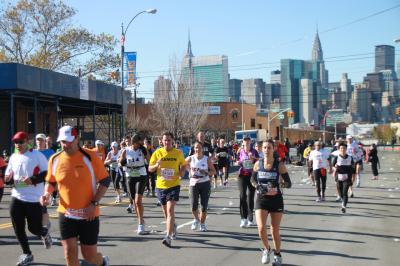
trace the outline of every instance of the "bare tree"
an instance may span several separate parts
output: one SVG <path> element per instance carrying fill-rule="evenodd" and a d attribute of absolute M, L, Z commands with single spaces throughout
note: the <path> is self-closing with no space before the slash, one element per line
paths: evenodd
<path fill-rule="evenodd" d="M 207 106 L 201 101 L 202 92 L 200 89 L 199 82 L 194 79 L 191 71 L 182 71 L 178 66 L 177 68 L 176 60 L 172 59 L 170 65 L 170 70 L 168 76 L 171 82 L 160 86 L 160 91 L 159 98 L 154 100 L 152 119 L 158 126 L 161 130 L 166 130 L 172 132 L 176 138 L 189 137 L 195 134 L 202 126 L 205 122 L 207 115 Z"/>

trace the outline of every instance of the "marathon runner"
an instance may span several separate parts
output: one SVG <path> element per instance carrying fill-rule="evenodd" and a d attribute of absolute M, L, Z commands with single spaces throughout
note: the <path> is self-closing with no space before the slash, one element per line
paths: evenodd
<path fill-rule="evenodd" d="M 253 220 L 254 200 L 255 188 L 251 184 L 250 180 L 252 173 L 254 164 L 258 159 L 258 152 L 250 147 L 250 142 L 251 140 L 249 136 L 244 136 L 243 140 L 242 147 L 239 152 L 238 157 L 238 164 L 240 167 L 239 171 L 238 184 L 239 189 L 240 193 L 240 213 L 241 217 L 240 226 L 242 228 L 252 226 L 254 226 Z"/>
<path fill-rule="evenodd" d="M 360 187 L 360 176 L 362 164 L 362 159 L 363 153 L 361 149 L 359 148 L 358 144 L 353 138 L 350 134 L 346 136 L 347 144 L 347 154 L 353 157 L 353 159 L 355 162 L 355 175 L 353 175 L 352 185 L 350 186 L 349 191 L 350 197 L 354 197 L 353 189 L 353 185 L 355 181 L 356 183 L 356 187 Z"/>
<path fill-rule="evenodd" d="M 189 167 L 189 174 L 190 178 L 189 187 L 189 193 L 190 195 L 192 212 L 194 219 L 191 226 L 191 230 L 197 230 L 200 224 L 200 231 L 204 232 L 208 230 L 205 223 L 206 220 L 208 203 L 210 195 L 211 189 L 210 178 L 215 172 L 211 159 L 203 154 L 202 144 L 196 141 L 194 145 L 195 154 L 190 156 L 185 159 L 186 163 Z M 198 212 L 199 196 L 202 208 L 200 218 Z"/>
<path fill-rule="evenodd" d="M 312 186 L 315 186 L 315 179 L 313 175 L 313 170 L 312 166 L 309 162 L 309 155 L 312 150 L 312 145 L 310 142 L 305 149 L 303 153 L 303 157 L 305 160 L 306 164 L 305 164 L 307 168 L 308 178 L 311 179 L 312 183 Z"/>
<path fill-rule="evenodd" d="M 329 153 L 325 149 L 321 149 L 322 144 L 317 140 L 314 145 L 315 149 L 309 153 L 309 164 L 312 165 L 314 178 L 316 181 L 316 190 L 318 196 L 316 200 L 318 202 L 325 201 L 325 195 L 327 176 L 327 169 L 329 165 L 329 173 L 332 173 L 331 163 L 329 160 Z M 322 190 L 320 189 L 322 185 Z"/>
<path fill-rule="evenodd" d="M 282 264 L 281 248 L 280 225 L 284 209 L 284 205 L 281 188 L 291 188 L 291 181 L 284 162 L 280 160 L 278 154 L 274 153 L 274 143 L 271 139 L 262 143 L 262 150 L 264 154 L 264 159 L 261 159 L 255 163 L 251 180 L 252 184 L 257 190 L 255 212 L 259 236 L 263 243 L 264 248 L 262 251 L 262 255 L 261 262 L 267 265 L 270 261 L 271 248 L 268 241 L 268 235 L 266 226 L 268 214 L 271 216 L 271 225 L 270 225 L 272 237 L 275 249 L 274 252 L 274 259 L 272 265 L 279 266 Z M 280 176 L 284 180 L 280 185 Z"/>
<path fill-rule="evenodd" d="M 219 172 L 220 179 L 223 180 L 223 185 L 227 187 L 228 180 L 230 161 L 230 156 L 229 151 L 227 147 L 225 147 L 225 139 L 221 138 L 220 140 L 219 138 L 219 143 L 218 147 L 214 150 L 215 156 L 217 159 L 218 168 Z M 222 174 L 223 175 L 225 176 L 223 178 Z"/>
<path fill-rule="evenodd" d="M 28 133 L 20 131 L 15 134 L 12 139 L 15 145 L 16 153 L 11 155 L 5 174 L 5 181 L 13 184 L 13 188 L 11 193 L 10 214 L 15 234 L 24 253 L 19 258 L 17 265 L 28 265 L 32 263 L 34 258 L 29 246 L 28 240 L 25 229 L 25 225 L 27 222 L 29 231 L 33 234 L 41 237 L 46 250 L 52 247 L 52 240 L 47 227 L 43 227 L 42 222 L 43 208 L 40 204 L 39 200 L 44 188 L 44 181 L 47 171 L 47 161 L 45 157 L 41 152 L 28 148 Z"/>
<path fill-rule="evenodd" d="M 111 149 L 108 153 L 105 160 L 104 164 L 109 167 L 109 173 L 112 179 L 113 184 L 116 195 L 115 203 L 120 203 L 121 201 L 120 181 L 121 179 L 120 171 L 119 170 L 118 159 L 120 156 L 120 152 L 118 149 L 119 144 L 115 141 L 111 143 Z"/>
<path fill-rule="evenodd" d="M 139 135 L 134 135 L 131 140 L 131 146 L 123 150 L 119 161 L 126 160 L 126 170 L 125 172 L 127 180 L 130 201 L 134 203 L 136 211 L 138 221 L 138 225 L 137 234 L 140 235 L 145 234 L 144 217 L 144 209 L 142 200 L 148 177 L 145 165 L 145 161 L 147 160 L 147 152 L 141 148 L 140 140 L 141 140 Z"/>
<path fill-rule="evenodd" d="M 99 202 L 106 192 L 110 183 L 110 179 L 101 159 L 97 155 L 95 151 L 87 150 L 80 147 L 78 133 L 77 129 L 70 126 L 65 126 L 59 129 L 59 135 L 57 141 L 61 143 L 63 151 L 57 153 L 50 158 L 48 166 L 48 172 L 46 178 L 47 183 L 44 189 L 44 194 L 40 198 L 41 203 L 44 207 L 49 204 L 50 196 L 56 185 L 58 186 L 60 198 L 58 209 L 61 240 L 64 251 L 65 260 L 68 266 L 76 266 L 80 265 L 78 258 L 78 239 L 79 241 L 83 258 L 89 263 L 95 265 L 109 265 L 107 256 L 103 256 L 97 250 L 97 245 L 99 230 Z"/>
<path fill-rule="evenodd" d="M 338 156 L 333 159 L 334 174 L 335 180 L 338 184 L 340 196 L 342 199 L 342 204 L 341 209 L 342 213 L 346 213 L 346 208 L 348 201 L 348 190 L 352 183 L 352 177 L 354 174 L 354 161 L 352 157 L 346 153 L 347 151 L 347 145 L 343 143 L 339 143 L 339 152 Z"/>
<path fill-rule="evenodd" d="M 162 136 L 162 142 L 163 146 L 154 152 L 150 160 L 149 167 L 149 171 L 153 172 L 157 171 L 156 190 L 157 196 L 162 205 L 163 212 L 166 222 L 166 235 L 162 242 L 166 247 L 171 247 L 171 240 L 176 238 L 175 209 L 176 202 L 179 201 L 180 185 L 180 177 L 184 175 L 186 170 L 185 167 L 185 160 L 182 151 L 173 148 L 173 134 L 169 132 L 165 132 Z"/>

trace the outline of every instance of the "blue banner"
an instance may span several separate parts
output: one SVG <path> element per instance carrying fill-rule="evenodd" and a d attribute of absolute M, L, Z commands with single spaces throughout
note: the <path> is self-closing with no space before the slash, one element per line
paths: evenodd
<path fill-rule="evenodd" d="M 125 52 L 124 55 L 124 82 L 125 86 L 133 86 L 135 83 L 136 85 L 136 63 L 137 53 L 135 52 Z"/>

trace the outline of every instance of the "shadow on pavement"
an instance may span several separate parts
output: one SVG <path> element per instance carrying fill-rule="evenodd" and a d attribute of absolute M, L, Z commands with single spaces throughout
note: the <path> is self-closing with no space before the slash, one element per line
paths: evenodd
<path fill-rule="evenodd" d="M 362 260 L 378 260 L 378 258 L 369 257 L 355 256 L 345 254 L 336 252 L 332 252 L 313 250 L 306 251 L 296 250 L 286 250 L 286 249 L 282 252 L 289 253 L 298 255 L 311 256 L 334 256 L 348 258 Z"/>

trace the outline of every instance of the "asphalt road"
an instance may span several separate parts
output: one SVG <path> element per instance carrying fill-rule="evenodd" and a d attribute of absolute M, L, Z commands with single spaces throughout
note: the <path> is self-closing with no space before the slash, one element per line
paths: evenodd
<path fill-rule="evenodd" d="M 400 152 L 382 152 L 380 156 L 382 165 L 380 180 L 372 181 L 370 168 L 367 164 L 362 175 L 361 188 L 355 189 L 355 197 L 349 200 L 347 214 L 340 213 L 340 204 L 335 202 L 335 192 L 333 178 L 329 178 L 326 203 L 315 203 L 316 196 L 315 188 L 306 182 L 306 170 L 302 167 L 289 166 L 289 170 L 294 188 L 284 190 L 285 206 L 286 211 L 281 225 L 283 265 L 399 265 L 400 257 Z M 156 206 L 154 198 L 145 198 L 145 218 L 148 235 L 138 236 L 135 232 L 137 228 L 136 219 L 124 210 L 128 203 L 115 204 L 111 189 L 103 200 L 99 249 L 102 253 L 110 256 L 110 265 L 260 265 L 261 253 L 259 249 L 261 245 L 256 228 L 239 228 L 240 219 L 238 206 L 239 202 L 236 181 L 232 179 L 228 188 L 218 188 L 211 193 L 209 216 L 207 222 L 209 231 L 204 233 L 190 230 L 191 217 L 187 189 L 183 189 L 176 211 L 178 229 L 178 239 L 172 242 L 173 248 L 167 248 L 161 244 L 165 228 L 161 208 Z M 0 207 L 0 265 L 14 265 L 21 251 L 12 229 L 8 212 L 9 190 L 7 190 Z M 57 240 L 59 236 L 58 222 L 54 214 L 51 233 L 56 242 L 50 250 L 45 250 L 40 240 L 32 236 L 30 238 L 31 248 L 35 257 L 35 265 L 65 265 L 62 248 Z M 50 213 L 55 214 L 55 207 L 50 207 Z"/>

